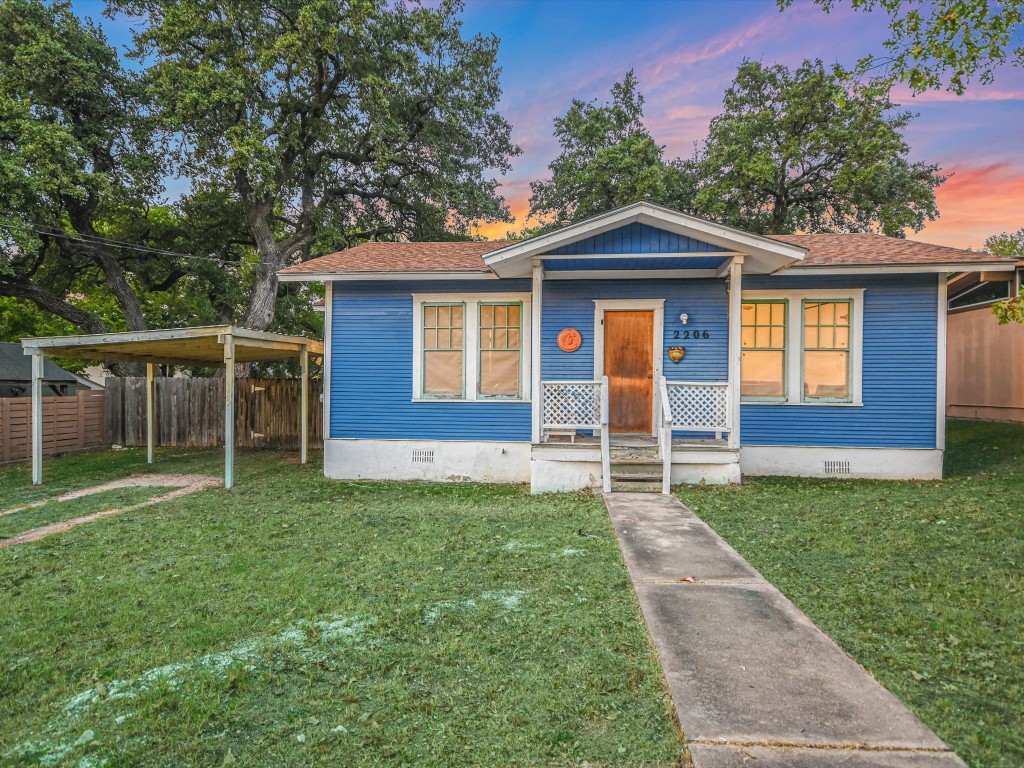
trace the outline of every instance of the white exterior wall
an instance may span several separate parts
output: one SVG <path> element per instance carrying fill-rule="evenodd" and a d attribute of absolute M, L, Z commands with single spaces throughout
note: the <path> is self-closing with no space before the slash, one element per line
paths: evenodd
<path fill-rule="evenodd" d="M 932 449 L 910 449 L 776 446 L 751 446 L 740 448 L 740 467 L 744 476 L 787 476 L 856 478 L 894 480 L 937 480 L 942 478 L 943 451 Z M 849 472 L 829 470 L 827 462 L 849 462 Z"/>
<path fill-rule="evenodd" d="M 522 442 L 351 439 L 327 439 L 324 448 L 324 473 L 328 478 L 345 480 L 360 479 L 413 481 L 518 483 L 530 481 L 530 443 Z M 413 451 L 432 451 L 431 461 Z"/>

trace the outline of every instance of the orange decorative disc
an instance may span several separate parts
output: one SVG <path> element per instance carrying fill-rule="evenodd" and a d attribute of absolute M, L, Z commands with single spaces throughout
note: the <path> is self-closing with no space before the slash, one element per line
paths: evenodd
<path fill-rule="evenodd" d="M 559 349 L 565 352 L 573 352 L 580 348 L 582 340 L 580 332 L 573 328 L 566 328 L 561 331 L 558 336 L 557 341 Z"/>

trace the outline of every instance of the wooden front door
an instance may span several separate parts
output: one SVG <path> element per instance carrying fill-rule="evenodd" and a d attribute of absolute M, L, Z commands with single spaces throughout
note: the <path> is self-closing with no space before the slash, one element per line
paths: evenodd
<path fill-rule="evenodd" d="M 605 311 L 604 316 L 604 373 L 609 379 L 610 432 L 651 434 L 652 428 L 653 400 L 653 346 L 654 312 L 649 311 Z"/>

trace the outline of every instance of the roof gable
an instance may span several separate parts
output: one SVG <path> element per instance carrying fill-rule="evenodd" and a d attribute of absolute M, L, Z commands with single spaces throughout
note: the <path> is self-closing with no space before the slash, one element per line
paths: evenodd
<path fill-rule="evenodd" d="M 721 248 L 706 242 L 647 224 L 634 222 L 552 249 L 543 255 L 548 256 L 564 255 L 569 256 L 600 254 L 701 253 L 720 252 Z"/>
<path fill-rule="evenodd" d="M 531 273 L 532 259 L 573 247 L 572 255 L 584 255 L 577 243 L 585 242 L 607 246 L 607 242 L 599 236 L 638 224 L 650 229 L 625 230 L 634 234 L 660 232 L 676 236 L 675 243 L 684 245 L 688 250 L 668 250 L 670 254 L 704 253 L 741 254 L 745 257 L 744 272 L 771 273 L 801 260 L 806 250 L 800 246 L 751 234 L 646 202 L 640 202 L 616 209 L 550 233 L 507 245 L 486 255 L 484 261 L 500 277 L 519 277 Z M 631 250 L 621 252 L 626 254 L 651 253 L 655 251 L 639 251 L 632 249 L 645 242 L 641 239 L 629 239 Z M 689 251 L 691 242 L 703 243 L 709 251 Z M 615 235 L 611 235 L 610 243 L 615 241 Z M 649 243 L 653 248 L 653 235 Z"/>

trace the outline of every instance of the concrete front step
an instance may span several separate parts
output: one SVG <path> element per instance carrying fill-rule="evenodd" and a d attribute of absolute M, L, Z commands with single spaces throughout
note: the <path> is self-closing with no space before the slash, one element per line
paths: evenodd
<path fill-rule="evenodd" d="M 638 479 L 632 476 L 628 479 L 622 479 L 613 475 L 611 485 L 612 492 L 633 493 L 656 493 L 660 494 L 662 490 L 662 482 L 660 477 L 653 479 Z"/>
<path fill-rule="evenodd" d="M 663 466 L 662 462 L 641 461 L 640 460 L 628 462 L 618 462 L 614 461 L 610 463 L 612 475 L 652 475 L 661 476 L 663 470 Z"/>

